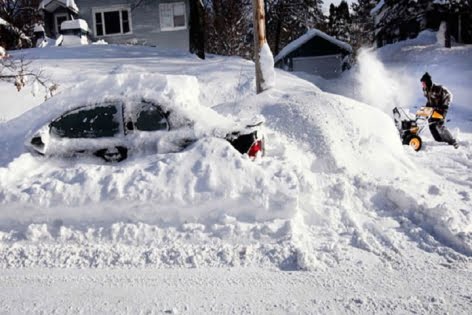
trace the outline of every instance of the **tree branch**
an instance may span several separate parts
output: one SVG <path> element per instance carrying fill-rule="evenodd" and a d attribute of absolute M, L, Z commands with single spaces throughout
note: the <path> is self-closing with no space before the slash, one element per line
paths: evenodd
<path fill-rule="evenodd" d="M 35 71 L 31 69 L 31 61 L 26 61 L 22 55 L 20 58 L 16 59 L 9 57 L 0 60 L 0 81 L 3 81 L 13 83 L 19 92 L 20 90 L 26 86 L 29 80 L 27 79 L 32 79 L 31 83 L 33 84 L 37 83 L 44 88 L 45 94 L 45 99 L 53 96 L 58 87 L 58 85 L 53 82 L 46 76 L 42 70 Z"/>

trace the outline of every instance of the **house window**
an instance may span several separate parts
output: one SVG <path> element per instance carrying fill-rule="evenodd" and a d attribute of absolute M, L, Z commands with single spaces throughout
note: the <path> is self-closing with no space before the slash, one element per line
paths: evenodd
<path fill-rule="evenodd" d="M 95 32 L 96 36 L 121 35 L 131 33 L 130 9 L 126 7 L 120 8 L 94 9 L 94 22 Z"/>
<path fill-rule="evenodd" d="M 56 34 L 58 34 L 59 36 L 61 29 L 61 23 L 68 20 L 68 15 L 65 13 L 55 14 L 55 28 Z"/>
<path fill-rule="evenodd" d="M 160 17 L 160 26 L 162 31 L 166 31 L 179 30 L 186 29 L 186 17 L 185 2 L 177 2 L 175 3 L 164 3 L 159 5 Z"/>

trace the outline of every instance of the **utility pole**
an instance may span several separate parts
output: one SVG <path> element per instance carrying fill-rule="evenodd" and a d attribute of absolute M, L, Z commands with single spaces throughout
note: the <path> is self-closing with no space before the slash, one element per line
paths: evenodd
<path fill-rule="evenodd" d="M 261 67 L 260 56 L 262 46 L 266 43 L 265 17 L 264 8 L 264 0 L 252 0 L 253 6 L 254 30 L 254 53 L 256 69 L 256 90 L 257 94 L 261 93 L 263 90 L 262 86 L 264 81 L 263 75 Z"/>

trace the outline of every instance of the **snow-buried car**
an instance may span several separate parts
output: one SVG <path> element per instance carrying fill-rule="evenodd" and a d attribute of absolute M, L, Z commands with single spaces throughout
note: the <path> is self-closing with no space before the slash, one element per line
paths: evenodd
<path fill-rule="evenodd" d="M 192 89 L 183 88 L 181 93 L 173 87 L 168 76 L 156 76 L 166 82 L 160 93 L 149 93 L 144 84 L 141 93 L 118 93 L 116 97 L 106 86 L 116 83 L 125 88 L 130 88 L 123 81 L 122 77 L 117 83 L 112 76 L 102 90 L 106 92 L 106 97 L 89 97 L 84 101 L 80 98 L 63 95 L 55 96 L 64 100 L 56 100 L 56 103 L 69 103 L 62 111 L 58 111 L 36 127 L 26 139 L 26 145 L 30 151 L 44 155 L 74 156 L 83 154 L 101 157 L 106 161 L 117 162 L 127 158 L 129 152 L 142 152 L 147 154 L 179 152 L 199 139 L 206 137 L 216 137 L 228 140 L 236 150 L 253 158 L 264 154 L 264 139 L 259 128 L 262 122 L 251 124 L 243 124 L 218 114 L 210 108 L 198 105 L 198 97 L 190 98 L 181 94 L 191 93 Z M 192 77 L 179 76 L 181 86 L 189 86 L 199 85 Z"/>

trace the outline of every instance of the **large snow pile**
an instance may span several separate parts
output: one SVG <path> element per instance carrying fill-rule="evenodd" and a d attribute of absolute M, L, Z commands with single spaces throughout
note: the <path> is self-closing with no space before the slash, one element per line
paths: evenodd
<path fill-rule="evenodd" d="M 454 168 L 452 160 L 443 160 L 457 174 L 459 183 L 440 170 L 435 172 L 416 162 L 417 156 L 402 146 L 390 115 L 377 108 L 344 97 L 323 92 L 314 85 L 278 70 L 275 88 L 255 96 L 253 63 L 239 59 L 211 56 L 204 62 L 190 55 L 139 47 L 108 46 L 34 49 L 29 52 L 60 84 L 61 94 L 38 106 L 20 104 L 16 110 L 3 105 L 9 121 L 0 125 L 0 142 L 5 149 L 0 156 L 0 262 L 1 266 L 158 266 L 274 266 L 284 269 L 302 269 L 323 268 L 345 262 L 359 261 L 361 265 L 402 263 L 427 251 L 450 261 L 466 261 L 472 253 L 470 198 L 467 175 L 460 167 Z M 225 141 L 208 136 L 181 153 L 136 156 L 118 164 L 106 164 L 94 159 L 38 158 L 24 151 L 23 142 L 38 127 L 73 103 L 110 98 L 148 97 L 162 103 L 172 103 L 212 124 L 225 123 L 219 115 L 212 116 L 208 107 L 233 120 L 247 121 L 256 116 L 264 116 L 268 155 L 254 162 L 237 152 Z M 457 154 L 465 169 L 471 163 L 465 159 L 470 153 L 468 148 Z M 32 105 L 41 100 L 29 100 Z"/>

